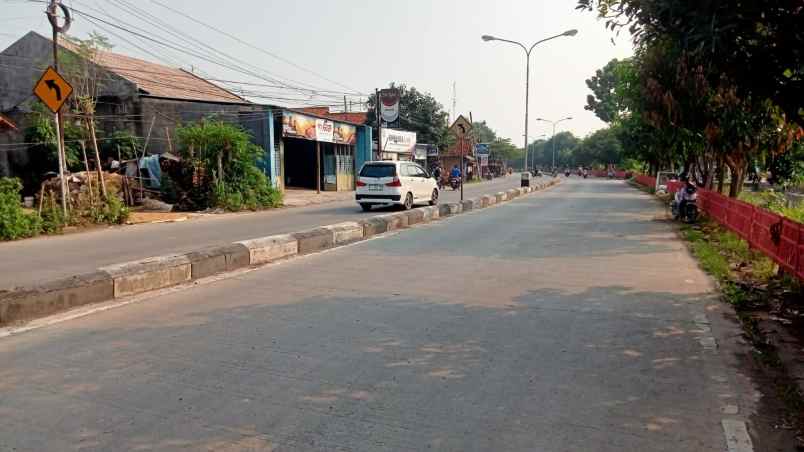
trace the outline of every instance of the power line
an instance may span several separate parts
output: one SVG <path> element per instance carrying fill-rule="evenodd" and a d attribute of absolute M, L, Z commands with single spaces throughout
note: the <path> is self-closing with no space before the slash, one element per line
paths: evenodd
<path fill-rule="evenodd" d="M 310 69 L 304 67 L 298 64 L 243 40 L 236 36 L 205 23 L 183 12 L 178 11 L 156 0 L 151 0 L 151 2 L 182 16 L 196 23 L 230 38 L 246 46 L 272 57 L 303 71 L 309 73 L 329 82 L 346 89 L 352 90 L 356 94 L 366 96 L 368 95 L 341 83 L 328 78 Z"/>

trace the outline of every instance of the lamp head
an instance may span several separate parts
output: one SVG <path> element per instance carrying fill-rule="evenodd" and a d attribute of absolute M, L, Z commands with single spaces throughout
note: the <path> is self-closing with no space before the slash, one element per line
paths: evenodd
<path fill-rule="evenodd" d="M 481 38 L 482 40 L 486 42 L 495 40 L 496 39 L 494 36 L 488 35 L 483 35 Z"/>
<path fill-rule="evenodd" d="M 578 30 L 576 29 L 572 29 L 563 33 L 563 36 L 567 36 L 569 37 L 574 36 L 578 34 Z"/>

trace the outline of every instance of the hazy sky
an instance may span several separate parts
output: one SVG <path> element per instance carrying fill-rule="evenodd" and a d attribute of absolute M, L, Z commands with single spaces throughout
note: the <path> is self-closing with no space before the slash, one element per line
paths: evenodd
<path fill-rule="evenodd" d="M 612 34 L 590 13 L 575 11 L 575 0 L 432 0 L 284 0 L 156 0 L 235 35 L 241 39 L 365 94 L 396 80 L 432 93 L 450 112 L 453 81 L 457 86 L 457 112 L 467 114 L 471 111 L 475 120 L 486 120 L 495 131 L 521 145 L 523 131 L 525 59 L 523 49 L 510 44 L 480 41 L 483 34 L 530 43 L 572 28 L 580 30 L 576 37 L 553 40 L 536 47 L 531 58 L 531 137 L 551 132 L 549 125 L 535 121 L 536 117 L 559 118 L 572 115 L 575 119 L 560 126 L 582 136 L 605 125 L 583 108 L 588 90 L 583 81 L 611 59 L 630 56 L 633 50 L 627 37 L 618 38 L 616 46 L 611 42 Z M 182 66 L 219 79 L 266 83 L 267 72 L 295 85 L 300 83 L 335 92 L 347 89 L 312 75 L 170 12 L 151 0 L 63 0 L 66 4 L 94 15 L 141 28 L 147 33 L 177 45 L 187 45 L 149 22 L 126 13 L 133 4 L 211 47 L 259 68 L 261 80 L 146 41 L 105 25 L 106 31 L 78 16 L 71 33 L 81 36 L 94 29 L 110 37 L 117 52 Z M 0 48 L 4 48 L 30 29 L 48 35 L 50 27 L 43 13 L 43 4 L 6 0 L 0 3 Z M 270 96 L 296 98 L 301 94 L 268 87 L 250 87 Z M 278 98 L 268 103 L 286 104 Z"/>

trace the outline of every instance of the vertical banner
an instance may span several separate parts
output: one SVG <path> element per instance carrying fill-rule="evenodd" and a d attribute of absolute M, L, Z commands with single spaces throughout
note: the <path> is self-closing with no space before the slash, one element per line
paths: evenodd
<path fill-rule="evenodd" d="M 400 90 L 393 88 L 383 89 L 379 91 L 379 100 L 378 104 L 380 108 L 380 117 L 385 124 L 389 127 L 399 127 L 400 106 Z"/>

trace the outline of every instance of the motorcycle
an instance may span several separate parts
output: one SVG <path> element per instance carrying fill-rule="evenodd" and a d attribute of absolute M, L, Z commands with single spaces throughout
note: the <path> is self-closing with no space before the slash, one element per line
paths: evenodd
<path fill-rule="evenodd" d="M 586 179 L 588 178 L 588 172 L 584 171 L 583 174 L 583 178 Z"/>
<path fill-rule="evenodd" d="M 459 189 L 460 185 L 461 178 L 459 177 L 451 177 L 450 180 L 450 185 L 453 191 Z"/>
<path fill-rule="evenodd" d="M 572 173 L 568 170 L 566 170 L 565 173 L 565 177 L 569 178 L 571 174 Z"/>
<path fill-rule="evenodd" d="M 682 190 L 685 190 L 684 196 L 687 200 L 681 199 L 678 195 L 673 201 L 671 205 L 672 214 L 674 219 L 687 223 L 694 223 L 697 221 L 699 214 L 697 203 L 697 188 L 693 186 L 688 186 Z"/>

